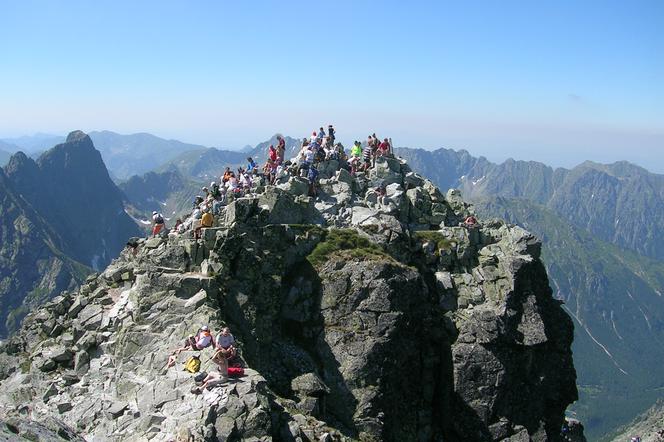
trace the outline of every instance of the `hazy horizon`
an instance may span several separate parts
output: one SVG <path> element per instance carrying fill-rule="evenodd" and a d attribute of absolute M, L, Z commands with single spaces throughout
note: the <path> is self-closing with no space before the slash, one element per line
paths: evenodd
<path fill-rule="evenodd" d="M 392 137 L 396 145 L 432 149 L 441 147 L 462 149 L 498 162 L 510 157 L 568 167 L 589 160 L 606 163 L 623 159 L 664 173 L 664 33 L 664 2 L 645 0 L 633 2 L 558 2 L 550 4 L 480 2 L 471 8 L 454 3 L 423 1 L 405 4 L 340 1 L 319 11 L 308 2 L 233 4 L 204 2 L 194 5 L 171 1 L 92 3 L 80 0 L 45 2 L 5 2 L 0 20 L 0 96 L 0 133 L 7 138 L 35 132 L 66 133 L 73 128 L 111 130 L 121 133 L 147 132 L 169 139 L 225 148 L 237 148 L 266 139 L 278 132 L 302 138 L 320 125 L 335 124 L 342 142 L 365 137 L 371 132 Z"/>
<path fill-rule="evenodd" d="M 611 158 L 606 155 L 599 158 L 591 154 L 579 161 L 570 160 L 566 161 L 554 151 L 544 151 L 534 152 L 530 150 L 522 151 L 512 149 L 510 154 L 505 153 L 501 156 L 495 149 L 487 149 L 484 154 L 481 149 L 476 149 L 465 147 L 459 147 L 451 145 L 441 145 L 432 147 L 412 145 L 405 143 L 400 143 L 393 139 L 395 147 L 403 147 L 433 151 L 442 148 L 458 151 L 465 150 L 475 157 L 485 156 L 490 162 L 501 163 L 509 159 L 528 161 L 538 161 L 554 168 L 561 167 L 572 168 L 586 161 L 608 164 L 618 161 L 628 161 L 641 167 L 653 173 L 664 174 L 664 163 L 654 168 L 653 163 L 645 158 L 640 161 L 617 157 Z M 246 143 L 240 146 L 218 146 L 201 143 L 186 139 L 167 137 L 160 134 L 141 131 L 130 133 L 123 133 L 108 129 L 94 129 L 89 131 L 85 130 L 86 133 L 108 131 L 124 136 L 146 133 L 163 139 L 177 141 L 187 144 L 201 145 L 202 147 L 239 151 L 248 146 L 254 147 L 259 144 L 266 141 L 276 134 L 276 133 Z M 64 139 L 70 131 L 60 134 L 38 131 L 33 134 L 25 134 L 14 137 L 0 134 L 0 141 L 8 141 L 24 137 L 40 137 L 49 138 L 60 137 Z M 353 140 L 359 137 L 350 138 L 341 136 L 338 138 L 345 146 L 349 147 Z M 279 132 L 285 136 L 296 138 L 303 138 L 306 134 L 300 137 L 294 134 Z"/>

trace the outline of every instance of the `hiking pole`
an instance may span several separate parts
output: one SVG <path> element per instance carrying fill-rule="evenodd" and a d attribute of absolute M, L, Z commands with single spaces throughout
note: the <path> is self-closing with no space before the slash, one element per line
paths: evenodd
<path fill-rule="evenodd" d="M 222 350 L 218 350 L 204 363 L 207 363 L 214 359 L 219 353 L 221 353 Z"/>

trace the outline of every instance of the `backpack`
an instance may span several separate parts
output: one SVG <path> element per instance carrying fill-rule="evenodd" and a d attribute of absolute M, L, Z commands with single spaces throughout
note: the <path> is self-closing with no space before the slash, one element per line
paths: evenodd
<path fill-rule="evenodd" d="M 158 214 L 155 219 L 155 223 L 158 224 L 164 224 L 164 220 L 162 215 L 160 214 Z"/>
<path fill-rule="evenodd" d="M 189 372 L 191 373 L 195 373 L 199 372 L 201 363 L 199 356 L 195 355 L 192 355 L 192 356 L 188 358 L 186 362 L 184 364 L 184 370 Z"/>
<path fill-rule="evenodd" d="M 231 377 L 240 377 L 244 375 L 244 369 L 241 367 L 228 367 L 227 372 L 228 376 Z"/>

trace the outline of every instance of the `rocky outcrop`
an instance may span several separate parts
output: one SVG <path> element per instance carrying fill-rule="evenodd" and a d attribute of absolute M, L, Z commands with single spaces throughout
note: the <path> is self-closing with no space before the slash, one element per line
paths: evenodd
<path fill-rule="evenodd" d="M 286 440 L 438 441 L 463 440 L 559 440 L 565 407 L 576 398 L 575 374 L 571 356 L 572 322 L 553 298 L 539 257 L 540 242 L 524 230 L 495 219 L 471 230 L 457 225 L 472 209 L 454 191 L 446 196 L 398 159 L 380 159 L 370 173 L 352 176 L 332 162 L 321 164 L 321 193 L 318 201 L 304 195 L 298 178 L 288 178 L 249 197 L 233 200 L 198 241 L 186 235 L 140 240 L 136 254 L 126 249 L 100 276 L 90 278 L 79 290 L 60 296 L 26 318 L 23 329 L 3 346 L 0 355 L 0 418 L 13 426 L 46 426 L 45 417 L 55 417 L 82 437 L 98 440 Z M 204 323 L 216 330 L 229 325 L 238 340 L 247 375 L 194 396 L 190 391 L 195 379 L 177 368 L 165 369 L 168 353 Z M 204 370 L 211 370 L 210 349 L 201 354 Z M 384 198 L 375 189 L 383 184 L 387 190 Z"/>

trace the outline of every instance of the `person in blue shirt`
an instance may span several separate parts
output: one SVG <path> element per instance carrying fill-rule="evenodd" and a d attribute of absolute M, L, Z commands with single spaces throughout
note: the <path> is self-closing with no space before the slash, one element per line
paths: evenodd
<path fill-rule="evenodd" d="M 257 165 L 254 160 L 250 157 L 248 157 L 247 160 L 248 163 L 246 171 L 249 173 L 256 173 L 257 171 Z"/>
<path fill-rule="evenodd" d="M 317 168 L 313 165 L 310 166 L 308 172 L 307 177 L 309 181 L 309 196 L 313 197 L 317 197 L 316 181 L 317 175 L 318 177 L 318 172 Z"/>

